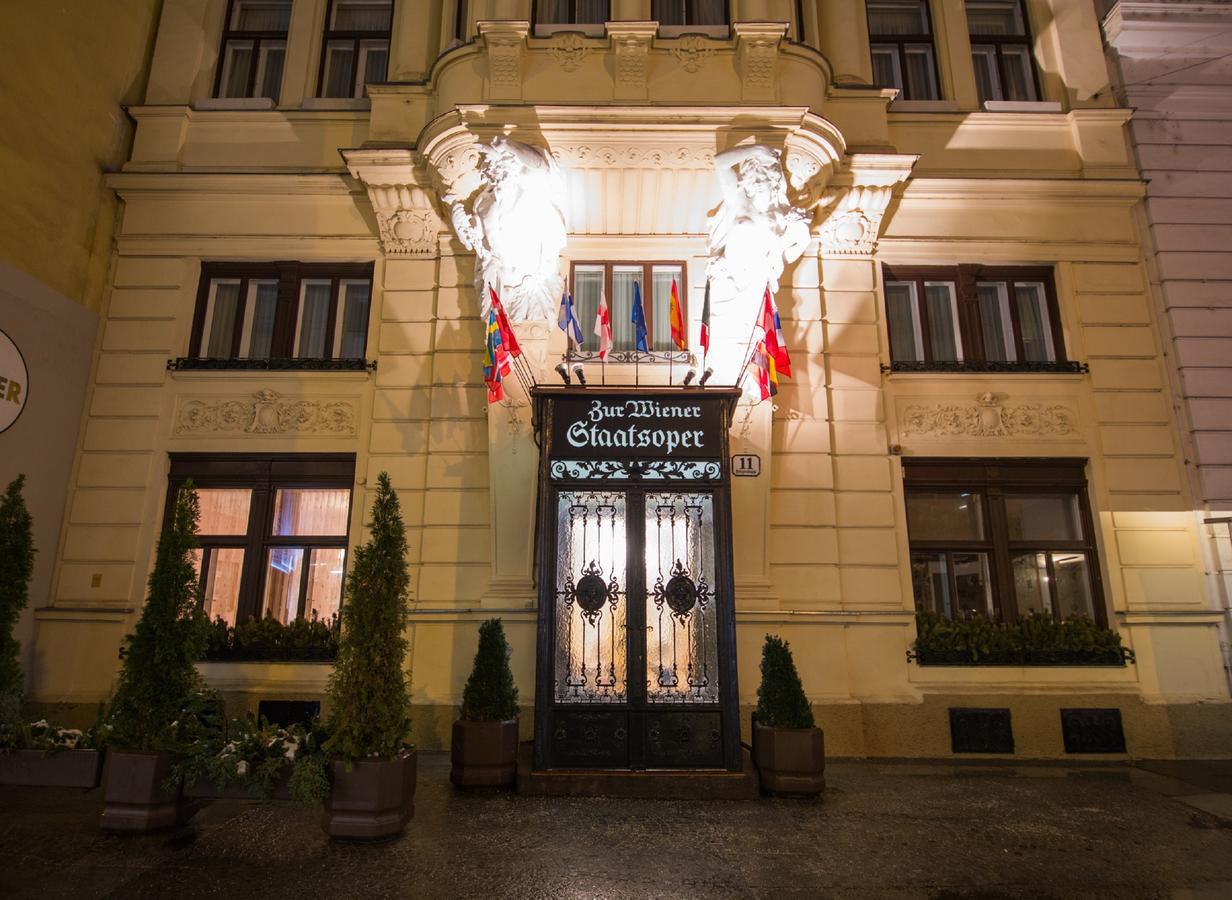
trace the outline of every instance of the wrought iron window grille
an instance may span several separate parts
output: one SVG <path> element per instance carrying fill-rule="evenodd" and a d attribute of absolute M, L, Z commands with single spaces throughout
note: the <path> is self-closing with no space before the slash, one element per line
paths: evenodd
<path fill-rule="evenodd" d="M 618 480 L 641 481 L 678 480 L 687 481 L 717 481 L 721 476 L 721 463 L 717 460 L 553 460 L 549 467 L 549 474 L 552 480 Z"/>
<path fill-rule="evenodd" d="M 378 361 L 361 358 L 300 358 L 296 357 L 282 358 L 202 358 L 181 357 L 167 361 L 167 371 L 359 371 L 376 372 Z"/>
<path fill-rule="evenodd" d="M 619 350 L 609 351 L 605 360 L 600 360 L 599 351 L 589 351 L 573 349 L 568 355 L 568 361 L 573 362 L 619 364 L 691 364 L 694 358 L 689 350 L 657 350 L 653 351 Z"/>

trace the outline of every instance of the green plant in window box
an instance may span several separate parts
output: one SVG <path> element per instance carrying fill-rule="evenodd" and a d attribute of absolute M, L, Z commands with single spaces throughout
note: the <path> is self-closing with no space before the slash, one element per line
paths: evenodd
<path fill-rule="evenodd" d="M 297 619 L 285 624 L 268 615 L 262 618 L 254 618 L 235 626 L 230 626 L 220 617 L 210 624 L 208 643 L 202 659 L 214 661 L 270 660 L 299 661 L 327 661 L 336 659 L 340 632 L 338 616 L 321 621 L 314 613 L 311 618 Z"/>
<path fill-rule="evenodd" d="M 762 791 L 781 796 L 816 797 L 824 790 L 824 734 L 817 727 L 788 643 L 776 635 L 766 635 L 760 668 L 761 680 L 757 693 L 758 703 L 752 719 L 753 760 L 759 771 Z"/>
<path fill-rule="evenodd" d="M 1133 651 L 1123 645 L 1119 634 L 1098 624 L 1088 616 L 1057 618 L 1048 613 L 1031 612 L 1012 623 L 994 621 L 982 615 L 973 615 L 957 619 L 948 619 L 929 612 L 917 613 L 917 636 L 907 656 L 923 665 L 1073 665 L 1122 666 L 1135 660 Z"/>
<path fill-rule="evenodd" d="M 451 742 L 451 782 L 457 787 L 511 787 L 515 781 L 518 743 L 518 693 L 509 663 L 511 653 L 500 618 L 493 618 L 481 624 L 477 649 L 471 673 L 465 686 L 460 718 L 453 724 Z"/>

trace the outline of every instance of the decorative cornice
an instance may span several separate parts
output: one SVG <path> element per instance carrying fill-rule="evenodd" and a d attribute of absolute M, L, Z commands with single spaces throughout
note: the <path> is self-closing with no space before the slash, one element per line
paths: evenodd
<path fill-rule="evenodd" d="M 173 429 L 175 435 L 229 436 L 309 435 L 347 437 L 356 435 L 357 410 L 352 398 L 311 399 L 286 397 L 272 389 L 262 389 L 248 397 L 225 397 L 213 398 L 179 397 Z"/>
<path fill-rule="evenodd" d="M 1005 403 L 1008 395 L 987 392 L 977 395 L 974 401 L 955 400 L 935 403 L 909 403 L 903 406 L 899 419 L 900 434 L 905 438 L 915 436 L 932 439 L 949 438 L 982 438 L 1021 437 L 1050 439 L 1067 438 L 1078 433 L 1078 414 L 1072 407 L 1056 399 L 1045 398 L 1012 404 Z"/>

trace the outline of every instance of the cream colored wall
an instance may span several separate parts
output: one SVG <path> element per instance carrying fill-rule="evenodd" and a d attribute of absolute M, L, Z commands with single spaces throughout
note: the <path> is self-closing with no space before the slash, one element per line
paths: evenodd
<path fill-rule="evenodd" d="M 887 112 L 888 92 L 831 86 L 826 58 L 809 49 L 781 44 L 773 85 L 761 90 L 740 77 L 742 32 L 696 56 L 672 38 L 649 40 L 645 81 L 615 79 L 610 40 L 515 37 L 519 78 L 496 85 L 487 75 L 493 47 L 485 37 L 449 51 L 433 65 L 402 30 L 395 38 L 395 72 L 432 72 L 430 83 L 375 87 L 370 111 L 301 109 L 312 85 L 285 89 L 277 111 L 205 109 L 215 44 L 207 0 L 175 0 L 164 16 L 148 104 L 133 111 L 140 125 L 130 164 L 110 181 L 126 208 L 57 573 L 55 605 L 90 611 L 88 620 L 47 613 L 38 634 L 49 660 L 65 653 L 86 653 L 76 668 L 49 666 L 39 679 L 44 701 L 102 697 L 115 668 L 114 645 L 140 604 L 165 491 L 167 451 L 333 450 L 357 454 L 353 542 L 359 543 L 373 475 L 388 470 L 403 501 L 414 573 L 410 661 L 422 740 L 438 741 L 460 696 L 480 619 L 498 613 L 508 624 L 523 702 L 533 700 L 534 595 L 493 588 L 493 540 L 508 523 L 491 521 L 502 463 L 488 455 L 492 430 L 520 428 L 517 410 L 486 406 L 480 375 L 480 329 L 471 258 L 444 230 L 437 249 L 420 258 L 385 258 L 364 184 L 343 173 L 338 148 L 416 145 L 426 125 L 458 104 L 510 103 L 466 113 L 479 128 L 565 116 L 533 105 L 566 102 L 607 106 L 745 105 L 743 127 L 770 128 L 758 104 L 807 108 L 831 121 L 849 146 L 920 156 L 912 177 L 891 203 L 876 253 L 836 255 L 819 242 L 784 275 L 779 301 L 796 371 L 777 398 L 738 422 L 732 442 L 763 453 L 767 474 L 735 491 L 738 637 L 742 701 L 753 698 L 761 636 L 776 631 L 791 639 L 808 691 L 844 731 L 850 752 L 906 752 L 880 710 L 933 708 L 947 697 L 1121 697 L 1127 705 L 1227 698 L 1169 409 L 1156 326 L 1144 285 L 1132 209 L 1142 193 L 1121 135 L 1127 113 L 1081 95 L 1099 44 L 1080 15 L 1073 35 L 1041 34 L 1039 54 L 1055 53 L 1059 113 Z M 1110 619 L 1138 654 L 1138 664 L 1114 670 L 925 670 L 905 661 L 914 626 L 899 455 L 908 455 L 1087 456 Z M 367 356 L 378 362 L 376 374 L 167 373 L 164 360 L 186 352 L 201 259 L 377 260 Z M 882 375 L 888 356 L 880 272 L 885 263 L 1054 263 L 1069 355 L 1091 365 L 1090 375 Z M 354 433 L 255 435 L 184 428 L 185 402 L 247 401 L 263 388 L 295 400 L 347 402 L 356 413 Z M 903 425 L 912 404 L 972 404 L 989 391 L 1003 404 L 1052 402 L 1073 411 L 1073 432 L 1008 437 L 914 433 Z M 571 234 L 566 258 L 641 254 L 688 261 L 695 331 L 705 240 L 699 229 L 681 234 Z M 245 667 L 224 673 L 209 669 L 234 694 L 320 690 L 312 667 Z M 963 109 L 975 105 L 964 51 L 952 50 L 947 76 Z M 840 73 L 859 77 L 867 59 L 823 29 Z M 814 9 L 820 22 L 862 28 L 847 7 L 828 2 Z M 961 46 L 961 5 L 940 0 L 946 38 Z M 300 40 L 296 67 L 315 72 L 312 41 Z M 857 740 L 849 709 L 865 709 L 870 738 Z M 579 110 L 570 128 L 596 130 L 595 118 Z M 637 221 L 637 210 L 612 210 L 607 221 Z M 688 219 L 702 221 L 701 187 L 690 208 Z M 305 20 L 315 0 L 298 0 L 295 21 Z M 1033 16 L 1057 8 L 1057 3 L 1032 0 Z M 735 138 L 711 123 L 717 146 Z"/>

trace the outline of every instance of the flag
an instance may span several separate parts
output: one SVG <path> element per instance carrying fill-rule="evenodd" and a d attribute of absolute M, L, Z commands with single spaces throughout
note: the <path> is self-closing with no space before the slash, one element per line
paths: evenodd
<path fill-rule="evenodd" d="M 639 284 L 634 280 L 633 285 L 633 299 L 631 319 L 635 329 L 635 347 L 638 352 L 648 352 L 647 333 L 646 321 L 642 301 L 641 293 Z"/>
<path fill-rule="evenodd" d="M 703 349 L 703 370 L 706 365 L 706 359 L 710 345 L 710 280 L 707 278 L 705 289 L 703 309 L 701 319 L 701 323 L 700 342 Z"/>
<path fill-rule="evenodd" d="M 494 305 L 489 313 L 486 336 L 483 368 L 484 380 L 488 387 L 488 403 L 500 402 L 504 398 L 502 380 L 510 371 L 509 358 L 502 340 L 502 333 L 496 308 Z"/>
<path fill-rule="evenodd" d="M 493 288 L 489 285 L 489 290 L 492 308 L 496 313 L 496 319 L 502 346 L 510 358 L 520 357 L 521 351 L 515 335 L 499 297 Z"/>
<path fill-rule="evenodd" d="M 752 359 L 757 371 L 757 379 L 760 391 L 760 399 L 765 400 L 776 395 L 778 391 L 778 381 L 776 365 L 773 354 L 768 351 L 764 341 L 759 341 Z"/>
<path fill-rule="evenodd" d="M 572 336 L 576 345 L 580 345 L 584 342 L 582 330 L 574 311 L 574 303 L 571 293 L 566 290 L 562 295 L 558 318 L 558 327 L 568 335 L 572 332 Z"/>
<path fill-rule="evenodd" d="M 761 325 L 765 333 L 765 340 L 766 348 L 775 361 L 776 370 L 787 376 L 791 375 L 790 358 L 781 326 L 780 318 L 768 285 L 764 295 L 764 305 Z"/>
<path fill-rule="evenodd" d="M 606 356 L 613 346 L 613 334 L 609 308 L 606 299 L 605 294 L 601 291 L 594 327 L 594 333 L 599 339 L 599 359 L 605 362 Z"/>
<path fill-rule="evenodd" d="M 669 313 L 671 333 L 671 337 L 677 349 L 684 350 L 687 344 L 687 338 L 676 280 L 673 276 L 671 283 Z"/>

